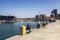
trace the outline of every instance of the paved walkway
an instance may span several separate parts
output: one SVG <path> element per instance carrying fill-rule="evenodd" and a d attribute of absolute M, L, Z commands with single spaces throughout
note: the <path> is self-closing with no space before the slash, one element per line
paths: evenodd
<path fill-rule="evenodd" d="M 17 35 L 7 39 L 8 40 L 60 40 L 60 21 L 56 21 L 58 22 L 51 23 L 46 26 L 46 28 L 35 29 L 34 28 L 30 34 L 27 34 L 23 36 L 19 35 Z"/>

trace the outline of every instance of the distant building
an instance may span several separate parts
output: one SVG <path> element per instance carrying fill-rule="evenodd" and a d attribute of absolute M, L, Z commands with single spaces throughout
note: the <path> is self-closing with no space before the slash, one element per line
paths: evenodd
<path fill-rule="evenodd" d="M 3 20 L 8 21 L 12 20 L 16 18 L 15 16 L 4 16 L 0 15 L 0 21 Z"/>
<path fill-rule="evenodd" d="M 60 14 L 57 14 L 57 19 L 60 20 Z"/>
<path fill-rule="evenodd" d="M 43 14 L 41 14 L 40 17 L 40 21 L 46 21 L 47 20 L 47 16 Z"/>
<path fill-rule="evenodd" d="M 50 15 L 51 18 L 55 18 L 55 14 L 53 13 L 51 14 Z"/>
<path fill-rule="evenodd" d="M 39 21 L 43 21 L 47 20 L 47 19 L 46 15 L 42 14 L 38 15 L 35 16 L 36 19 L 34 20 Z"/>
<path fill-rule="evenodd" d="M 40 19 L 40 15 L 36 15 L 35 17 L 36 19 L 34 20 L 39 21 Z"/>
<path fill-rule="evenodd" d="M 56 19 L 57 17 L 57 9 L 53 9 L 51 12 L 51 14 L 54 14 Z"/>
<path fill-rule="evenodd" d="M 24 22 L 33 21 L 35 21 L 35 18 L 21 18 Z"/>

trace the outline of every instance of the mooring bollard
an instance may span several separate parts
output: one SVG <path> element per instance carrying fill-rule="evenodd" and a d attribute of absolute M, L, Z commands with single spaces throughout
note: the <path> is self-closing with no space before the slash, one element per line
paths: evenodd
<path fill-rule="evenodd" d="M 26 33 L 26 26 L 22 26 L 19 28 L 20 34 L 21 35 L 25 35 Z"/>

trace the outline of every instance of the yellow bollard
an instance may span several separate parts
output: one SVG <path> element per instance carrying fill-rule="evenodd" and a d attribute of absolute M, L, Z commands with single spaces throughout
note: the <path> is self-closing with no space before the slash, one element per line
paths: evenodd
<path fill-rule="evenodd" d="M 21 26 L 19 30 L 20 30 L 20 35 L 25 35 L 26 33 L 26 26 Z"/>

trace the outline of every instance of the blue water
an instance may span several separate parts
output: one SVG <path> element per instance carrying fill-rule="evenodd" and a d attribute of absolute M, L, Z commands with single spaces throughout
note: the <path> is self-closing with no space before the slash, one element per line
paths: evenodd
<path fill-rule="evenodd" d="M 0 24 L 0 40 L 4 40 L 11 37 L 15 35 L 17 35 L 21 32 L 19 32 L 19 27 L 22 27 L 20 26 L 25 25 L 26 27 L 27 23 L 25 22 L 21 23 L 19 22 L 17 23 L 10 24 L 12 23 L 6 24 Z M 33 28 L 37 27 L 37 24 L 38 22 L 30 22 L 31 28 Z M 44 22 L 40 22 L 42 24 Z"/>
<path fill-rule="evenodd" d="M 10 24 L 12 23 L 6 24 L 0 24 L 0 40 L 4 40 L 15 35 L 19 34 L 19 27 L 22 25 L 27 25 L 27 23 L 25 22 L 22 23 L 18 22 L 20 23 L 16 23 Z M 35 22 L 30 22 L 31 28 L 35 28 L 37 25 L 37 23 Z"/>

